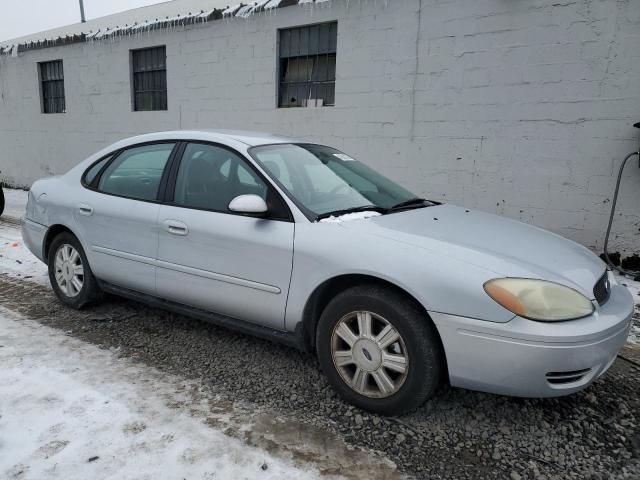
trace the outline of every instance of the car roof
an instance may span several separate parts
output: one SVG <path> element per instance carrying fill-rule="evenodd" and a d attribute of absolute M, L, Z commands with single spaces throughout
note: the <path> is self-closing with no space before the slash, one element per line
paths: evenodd
<path fill-rule="evenodd" d="M 216 141 L 231 140 L 243 143 L 250 146 L 287 143 L 300 143 L 300 140 L 285 136 L 272 133 L 240 130 L 210 129 L 191 129 L 187 130 L 168 131 L 151 133 L 129 138 L 124 141 L 128 144 L 142 143 L 142 142 L 174 139 L 181 140 L 203 140 Z"/>

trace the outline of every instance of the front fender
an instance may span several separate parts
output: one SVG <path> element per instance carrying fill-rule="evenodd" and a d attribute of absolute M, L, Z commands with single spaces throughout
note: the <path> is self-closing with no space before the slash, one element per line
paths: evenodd
<path fill-rule="evenodd" d="M 508 322 L 514 315 L 489 298 L 484 291 L 483 284 L 496 276 L 494 272 L 431 252 L 387 239 L 373 236 L 332 223 L 296 224 L 292 277 L 285 317 L 285 330 L 294 331 L 298 323 L 303 320 L 305 307 L 313 292 L 326 281 L 341 275 L 365 275 L 381 279 L 394 285 L 410 294 L 428 311 L 445 313 L 500 323 Z"/>

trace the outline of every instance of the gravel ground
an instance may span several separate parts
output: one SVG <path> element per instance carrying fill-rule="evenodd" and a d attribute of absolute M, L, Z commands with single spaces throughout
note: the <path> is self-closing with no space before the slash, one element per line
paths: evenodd
<path fill-rule="evenodd" d="M 303 442 L 306 435 L 324 431 L 339 435 L 347 444 L 380 452 L 395 462 L 401 471 L 417 478 L 493 479 L 640 478 L 640 367 L 619 359 L 607 374 L 586 391 L 565 398 L 536 400 L 509 398 L 445 387 L 417 412 L 397 418 L 386 418 L 360 411 L 340 400 L 327 384 L 313 356 L 251 337 L 238 334 L 201 322 L 119 299 L 109 298 L 100 305 L 81 312 L 70 310 L 58 303 L 48 288 L 14 278 L 0 277 L 0 302 L 4 306 L 76 337 L 104 347 L 118 348 L 121 355 L 200 382 L 217 394 L 285 417 L 290 436 Z M 278 446 L 263 433 L 278 427 L 271 424 L 257 430 L 237 433 L 249 443 L 277 450 Z"/>

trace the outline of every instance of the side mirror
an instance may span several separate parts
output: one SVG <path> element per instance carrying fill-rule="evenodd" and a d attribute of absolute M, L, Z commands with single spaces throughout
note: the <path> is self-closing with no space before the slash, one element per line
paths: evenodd
<path fill-rule="evenodd" d="M 264 199 L 257 195 L 253 194 L 247 194 L 235 197 L 228 205 L 228 209 L 233 212 L 248 214 L 264 214 L 269 210 Z"/>

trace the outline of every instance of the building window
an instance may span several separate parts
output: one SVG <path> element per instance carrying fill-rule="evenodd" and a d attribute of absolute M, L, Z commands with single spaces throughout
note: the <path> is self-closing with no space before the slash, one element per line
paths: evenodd
<path fill-rule="evenodd" d="M 64 86 L 64 80 L 63 63 L 61 59 L 55 61 L 43 62 L 39 63 L 39 68 L 41 84 L 42 112 L 46 114 L 55 113 L 63 113 L 66 111 Z"/>
<path fill-rule="evenodd" d="M 167 110 L 166 54 L 166 50 L 165 46 L 136 50 L 132 51 L 133 102 L 133 107 L 134 111 L 148 111 Z"/>
<path fill-rule="evenodd" d="M 333 106 L 335 102 L 335 86 L 337 31 L 337 22 L 332 22 L 295 28 L 283 29 L 279 31 L 279 107 Z"/>

